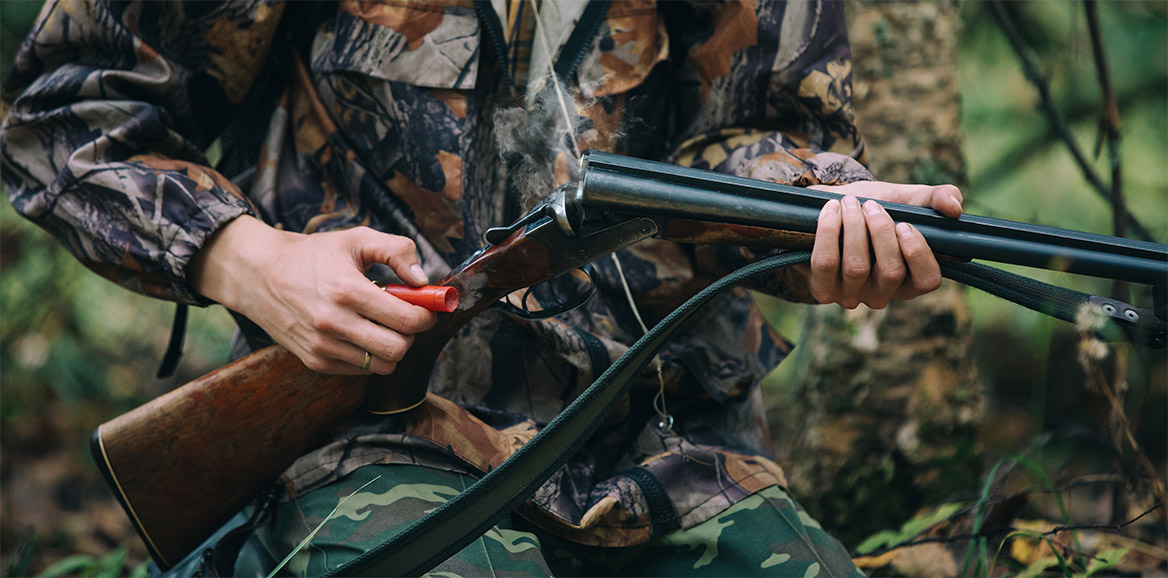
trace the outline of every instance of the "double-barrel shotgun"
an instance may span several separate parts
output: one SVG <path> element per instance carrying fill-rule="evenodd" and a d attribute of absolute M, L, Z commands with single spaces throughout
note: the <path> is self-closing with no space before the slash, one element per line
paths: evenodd
<path fill-rule="evenodd" d="M 343 419 L 359 410 L 385 414 L 407 411 L 424 402 L 431 370 L 448 340 L 480 312 L 502 303 L 514 292 L 548 282 L 650 237 L 695 244 L 723 244 L 782 249 L 810 249 L 822 205 L 840 195 L 592 151 L 586 154 L 577 177 L 554 191 L 512 225 L 487 231 L 484 247 L 437 284 L 456 288 L 461 299 L 455 311 L 439 314 L 435 326 L 415 338 L 409 357 L 392 375 L 365 377 L 321 375 L 308 370 L 294 355 L 278 345 L 262 349 L 180 387 L 100 426 L 91 438 L 95 459 L 156 562 L 164 569 L 175 564 L 271 484 L 296 459 L 320 443 Z M 1121 336 L 1161 348 L 1165 342 L 1164 296 L 1168 283 L 1168 245 L 969 215 L 951 219 L 925 208 L 882 202 L 894 220 L 908 222 L 920 230 L 935 253 L 957 261 L 985 260 L 1122 280 L 1154 287 L 1155 312 L 1103 299 L 1104 309 Z M 551 313 L 584 302 L 585 293 Z"/>

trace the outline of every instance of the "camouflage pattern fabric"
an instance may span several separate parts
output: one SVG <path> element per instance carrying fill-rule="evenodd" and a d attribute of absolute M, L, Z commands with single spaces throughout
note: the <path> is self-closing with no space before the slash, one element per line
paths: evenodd
<path fill-rule="evenodd" d="M 0 169 L 12 206 L 51 233 L 91 269 L 134 290 L 175 301 L 206 304 L 188 285 L 188 263 L 212 234 L 241 214 L 256 215 L 275 227 L 307 233 L 364 225 L 414 239 L 423 266 L 435 281 L 479 248 L 484 230 L 507 223 L 576 170 L 575 152 L 591 148 L 802 185 L 870 179 L 851 104 L 851 63 L 840 2 L 666 2 L 614 1 L 567 87 L 566 117 L 544 70 L 574 29 L 581 3 L 531 3 L 545 8 L 535 34 L 512 35 L 532 44 L 526 83 L 508 87 L 497 51 L 482 31 L 470 0 L 339 2 L 318 25 L 306 58 L 273 40 L 287 4 L 264 0 L 176 2 L 49 0 L 4 83 Z M 545 530 L 583 545 L 630 546 L 700 525 L 764 488 L 786 483 L 772 458 L 758 383 L 792 347 L 767 325 L 744 288 L 713 302 L 660 356 L 673 428 L 659 432 L 652 402 L 659 383 L 647 373 L 595 438 L 521 509 L 521 515 Z M 283 477 L 287 500 L 295 499 L 372 463 L 423 464 L 467 474 L 490 468 L 565 407 L 640 336 L 615 263 L 607 258 L 595 263 L 596 294 L 586 306 L 553 319 L 525 322 L 494 311 L 478 317 L 451 341 L 430 377 L 434 402 L 416 417 L 373 420 L 364 417 L 292 466 Z M 747 247 L 695 247 L 651 240 L 617 254 L 637 306 L 651 325 L 723 272 L 757 256 Z M 203 153 L 234 115 L 272 51 L 293 63 L 251 186 L 245 192 L 209 167 Z M 798 301 L 809 297 L 794 279 L 776 275 L 754 287 Z M 534 299 L 550 305 L 550 293 L 541 289 Z"/>
<path fill-rule="evenodd" d="M 638 546 L 627 548 L 586 547 L 557 537 L 516 518 L 508 518 L 451 558 L 433 569 L 428 576 L 639 576 L 862 576 L 840 544 L 824 532 L 780 486 L 769 486 L 689 530 L 675 530 Z M 268 524 L 257 531 L 245 547 L 235 571 L 239 576 L 269 572 L 274 566 L 258 567 L 284 558 L 317 527 L 321 528 L 281 571 L 284 575 L 315 576 L 324 574 L 391 538 L 416 520 L 475 483 L 474 477 L 419 466 L 377 465 L 359 469 L 338 482 L 278 506 Z"/>

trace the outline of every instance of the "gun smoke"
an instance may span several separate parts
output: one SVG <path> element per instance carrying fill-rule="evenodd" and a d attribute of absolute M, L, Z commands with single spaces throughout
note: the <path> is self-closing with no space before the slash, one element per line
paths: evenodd
<path fill-rule="evenodd" d="M 515 107 L 499 110 L 493 117 L 497 150 L 511 180 L 511 187 L 519 193 L 522 207 L 530 207 L 559 185 L 555 177 L 558 158 L 562 166 L 566 165 L 571 179 L 577 176 L 581 143 L 593 128 L 591 119 L 579 114 L 579 110 L 591 108 L 593 103 L 578 98 L 578 92 L 565 90 L 563 94 L 557 94 L 557 85 L 548 81 L 528 107 Z"/>

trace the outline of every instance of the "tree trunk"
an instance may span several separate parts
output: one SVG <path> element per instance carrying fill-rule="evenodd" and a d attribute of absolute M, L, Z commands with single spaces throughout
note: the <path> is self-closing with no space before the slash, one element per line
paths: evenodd
<path fill-rule="evenodd" d="M 967 495 L 979 478 L 980 463 L 975 430 L 983 408 L 970 348 L 971 329 L 963 288 L 947 280 L 940 290 L 910 302 L 895 302 L 883 311 L 862 307 L 852 312 L 833 306 L 813 307 L 806 316 L 796 356 L 800 383 L 787 384 L 770 422 L 777 425 L 775 444 L 785 461 L 794 493 L 815 517 L 849 545 L 881 529 L 895 529 L 923 506 L 937 504 L 959 493 Z M 871 170 L 882 181 L 965 185 L 959 121 L 956 50 L 960 21 L 957 3 L 873 2 L 849 3 L 848 12 L 853 54 L 853 80 L 859 127 L 866 137 Z"/>

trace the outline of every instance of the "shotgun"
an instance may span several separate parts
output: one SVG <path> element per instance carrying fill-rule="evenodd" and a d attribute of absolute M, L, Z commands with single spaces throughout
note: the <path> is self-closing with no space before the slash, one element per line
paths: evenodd
<path fill-rule="evenodd" d="M 741 245 L 782 249 L 810 249 L 822 204 L 841 195 L 591 151 L 584 158 L 577 178 L 554 191 L 515 223 L 485 233 L 486 245 L 438 284 L 457 288 L 461 300 L 453 313 L 439 313 L 435 326 L 416 337 L 407 362 L 389 376 L 355 377 L 317 375 L 281 346 L 269 346 L 182 386 L 98 427 L 90 440 L 94 458 L 154 559 L 163 570 L 178 562 L 268 486 L 297 458 L 310 450 L 349 415 L 362 408 L 381 415 L 407 411 L 424 402 L 431 370 L 448 340 L 473 317 L 491 306 L 501 305 L 510 293 L 549 282 L 608 254 L 652 237 L 686 243 Z M 936 254 L 959 260 L 981 259 L 1122 280 L 1154 286 L 1157 297 L 1156 313 L 1123 305 L 1111 317 L 1130 338 L 1162 347 L 1166 336 L 1162 297 L 1168 284 L 1168 246 L 971 215 L 950 220 L 928 209 L 883 202 L 895 221 L 906 221 L 919 228 Z M 539 315 L 555 314 L 587 300 L 585 293 Z"/>

